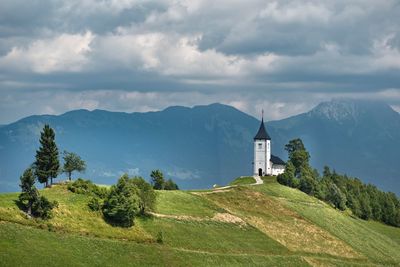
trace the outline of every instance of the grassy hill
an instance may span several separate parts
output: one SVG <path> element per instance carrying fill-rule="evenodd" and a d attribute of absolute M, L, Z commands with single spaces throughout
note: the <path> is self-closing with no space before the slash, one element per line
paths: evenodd
<path fill-rule="evenodd" d="M 65 186 L 57 186 L 40 191 L 49 198 L 60 202 L 53 218 L 47 221 L 27 219 L 15 204 L 18 193 L 0 194 L 0 266 L 60 266 L 64 265 L 83 266 L 93 265 L 100 266 L 124 266 L 128 265 L 141 266 L 156 265 L 179 266 L 233 266 L 238 265 L 311 266 L 366 266 L 383 265 L 396 266 L 400 265 L 400 229 L 369 221 L 364 221 L 353 217 L 346 212 L 339 212 L 326 204 L 297 190 L 279 185 L 274 178 L 266 178 L 264 184 L 255 186 L 245 185 L 223 189 L 195 191 L 157 191 L 157 204 L 153 216 L 135 219 L 135 226 L 127 229 L 111 226 L 104 221 L 100 213 L 90 211 L 87 207 L 88 196 L 70 193 Z M 163 243 L 156 241 L 161 231 Z"/>

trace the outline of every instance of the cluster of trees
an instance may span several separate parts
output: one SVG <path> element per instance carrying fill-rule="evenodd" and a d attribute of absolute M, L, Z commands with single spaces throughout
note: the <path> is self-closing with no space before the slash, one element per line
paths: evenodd
<path fill-rule="evenodd" d="M 85 162 L 77 155 L 70 152 L 64 151 L 64 165 L 62 168 L 60 165 L 58 148 L 55 142 L 55 134 L 53 129 L 46 124 L 41 132 L 40 141 L 40 148 L 36 152 L 36 161 L 27 169 L 26 169 L 20 179 L 21 194 L 19 196 L 19 204 L 22 209 L 26 211 L 29 216 L 38 217 L 45 219 L 50 218 L 52 214 L 51 211 L 57 204 L 57 202 L 52 202 L 43 196 L 40 195 L 35 185 L 36 180 L 48 186 L 50 179 L 50 185 L 53 184 L 53 179 L 57 177 L 62 172 L 66 172 L 69 176 L 69 180 L 73 171 L 84 171 L 86 167 Z"/>
<path fill-rule="evenodd" d="M 114 185 L 108 190 L 104 187 L 100 187 L 96 185 L 89 180 L 85 180 L 79 179 L 68 185 L 68 189 L 74 193 L 90 195 L 92 196 L 88 203 L 89 208 L 94 211 L 101 211 L 105 219 L 111 224 L 126 227 L 134 226 L 134 218 L 137 216 L 142 216 L 153 210 L 156 199 L 156 194 L 152 186 L 141 177 L 130 177 L 125 173 L 118 181 L 116 185 Z"/>
<path fill-rule="evenodd" d="M 36 160 L 32 167 L 35 171 L 35 175 L 40 183 L 45 184 L 46 188 L 49 184 L 50 179 L 50 185 L 54 184 L 53 183 L 53 179 L 57 177 L 61 173 L 65 172 L 68 176 L 69 180 L 71 180 L 71 176 L 74 170 L 80 172 L 85 171 L 86 167 L 86 163 L 76 154 L 71 152 L 65 151 L 63 153 L 64 166 L 60 165 L 58 149 L 55 140 L 55 132 L 50 126 L 46 124 L 43 129 L 41 133 L 40 140 L 40 148 L 36 152 Z"/>
<path fill-rule="evenodd" d="M 400 201 L 394 193 L 380 191 L 376 186 L 369 184 L 365 184 L 358 179 L 339 174 L 325 166 L 322 177 L 319 174 L 317 170 L 312 168 L 309 163 L 310 156 L 305 147 L 301 139 L 293 139 L 284 147 L 288 153 L 289 159 L 286 165 L 285 172 L 277 177 L 278 182 L 284 185 L 299 189 L 308 194 L 316 197 L 329 203 L 336 208 L 340 210 L 350 209 L 355 216 L 366 220 L 371 219 L 383 222 L 387 224 L 400 227 Z"/>
<path fill-rule="evenodd" d="M 171 179 L 169 179 L 165 181 L 163 173 L 159 170 L 153 170 L 151 173 L 151 182 L 153 186 L 154 189 L 159 190 L 179 190 L 179 188 L 177 184 Z"/>

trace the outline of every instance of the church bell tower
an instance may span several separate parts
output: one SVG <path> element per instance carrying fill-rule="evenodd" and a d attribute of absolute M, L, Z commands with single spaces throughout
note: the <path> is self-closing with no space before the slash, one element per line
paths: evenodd
<path fill-rule="evenodd" d="M 257 133 L 254 139 L 254 154 L 253 171 L 253 175 L 258 176 L 272 175 L 271 156 L 271 146 L 270 148 L 271 139 L 266 130 L 263 119 L 263 111 L 262 113 L 262 119 L 261 124 Z"/>

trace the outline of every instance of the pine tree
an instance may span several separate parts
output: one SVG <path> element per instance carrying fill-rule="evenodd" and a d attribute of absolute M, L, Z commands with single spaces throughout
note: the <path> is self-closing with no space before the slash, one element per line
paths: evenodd
<path fill-rule="evenodd" d="M 26 210 L 28 214 L 28 215 L 32 216 L 32 208 L 35 202 L 37 202 L 39 198 L 39 194 L 38 191 L 34 185 L 35 181 L 35 180 L 34 174 L 31 168 L 29 168 L 25 170 L 23 174 L 20 178 L 21 183 L 20 185 L 21 189 L 21 193 L 19 196 L 19 200 Z"/>
<path fill-rule="evenodd" d="M 35 173 L 40 183 L 44 183 L 47 188 L 49 177 L 51 185 L 53 182 L 53 178 L 56 178 L 59 172 L 60 165 L 59 162 L 59 157 L 58 150 L 57 146 L 55 142 L 55 134 L 53 129 L 47 124 L 46 124 L 43 129 L 41 133 L 40 142 L 41 146 L 36 152 Z"/>

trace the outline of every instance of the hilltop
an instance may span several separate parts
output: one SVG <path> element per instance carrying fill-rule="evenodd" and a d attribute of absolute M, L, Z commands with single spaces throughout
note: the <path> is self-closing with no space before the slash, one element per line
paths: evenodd
<path fill-rule="evenodd" d="M 253 138 L 260 124 L 257 119 L 230 106 L 219 104 L 206 105 L 208 106 L 182 107 L 171 107 L 158 112 L 134 113 L 111 112 L 102 110 L 74 110 L 58 116 L 45 115 L 28 117 L 0 128 L 0 192 L 18 190 L 19 176 L 32 162 L 32 156 L 38 148 L 39 132 L 47 122 L 56 132 L 56 141 L 60 151 L 66 149 L 80 155 L 87 163 L 87 173 L 95 182 L 103 184 L 113 184 L 122 172 L 145 177 L 155 168 L 163 169 L 167 177 L 177 182 L 180 187 L 185 189 L 202 188 L 209 188 L 214 184 L 226 184 L 230 182 L 230 178 L 252 173 L 253 149 Z M 282 120 L 267 122 L 267 129 L 272 139 L 272 149 L 275 155 L 285 160 L 287 154 L 284 150 L 284 146 L 289 140 L 300 137 L 312 155 L 311 164 L 320 170 L 327 165 L 339 172 L 358 177 L 364 181 L 372 183 L 384 190 L 390 190 L 400 194 L 399 178 L 400 166 L 397 162 L 397 155 L 400 148 L 400 115 L 385 103 L 349 100 L 336 100 L 328 102 L 323 102 L 308 112 Z"/>
<path fill-rule="evenodd" d="M 87 206 L 88 196 L 75 194 L 67 190 L 65 185 L 52 186 L 53 188 L 41 190 L 41 194 L 60 203 L 53 218 L 47 221 L 27 219 L 15 204 L 18 193 L 0 194 L 0 262 L 5 266 L 25 265 L 40 266 L 72 265 L 77 266 L 97 265 L 108 266 L 136 265 L 195 266 L 215 265 L 222 266 L 247 265 L 311 266 L 400 265 L 400 229 L 384 225 L 376 222 L 357 219 L 347 212 L 341 212 L 320 201 L 297 190 L 283 186 L 277 183 L 274 177 L 264 178 L 264 184 L 255 186 L 245 185 L 223 189 L 186 191 L 157 191 L 157 202 L 153 216 L 136 219 L 134 227 L 128 228 L 113 227 L 105 222 L 100 214 L 89 210 Z M 231 184 L 251 183 L 251 179 L 241 179 Z M 162 231 L 162 243 L 157 242 Z"/>

